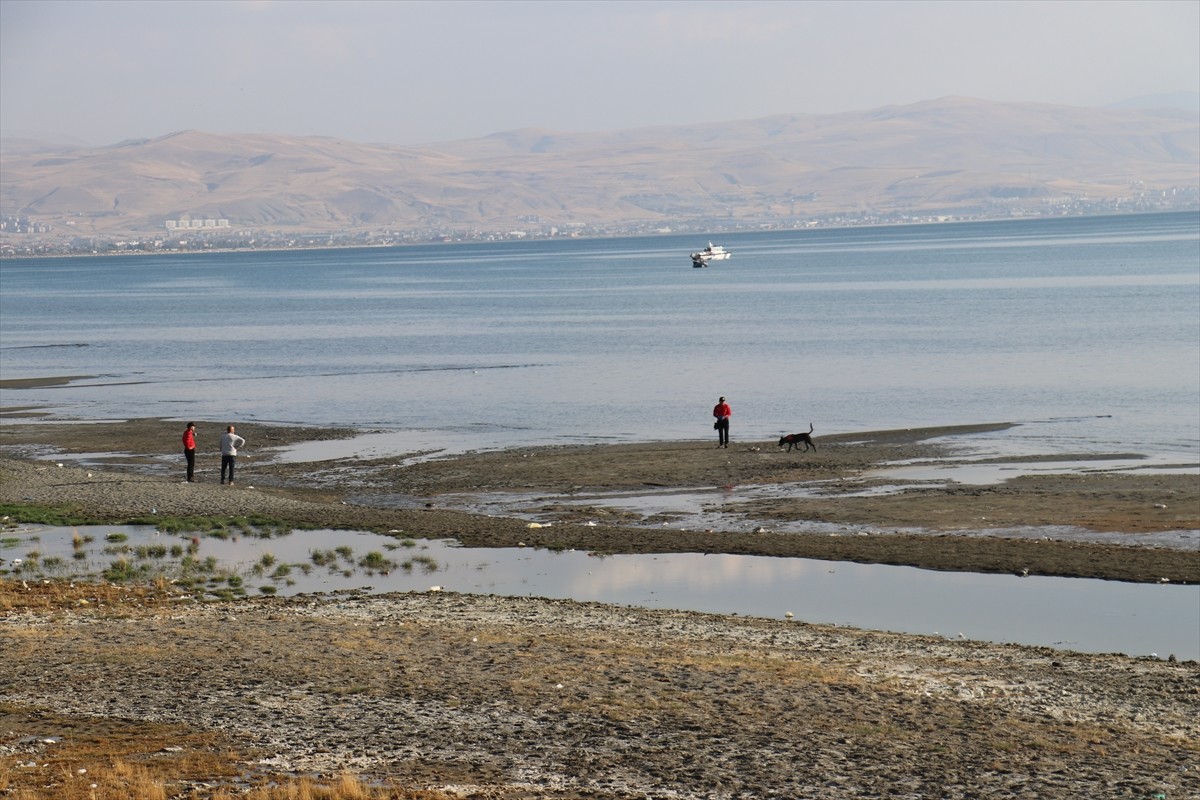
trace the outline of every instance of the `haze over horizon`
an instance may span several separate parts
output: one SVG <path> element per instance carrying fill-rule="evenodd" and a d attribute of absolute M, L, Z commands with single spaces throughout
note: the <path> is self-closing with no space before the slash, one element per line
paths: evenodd
<path fill-rule="evenodd" d="M 0 136 L 99 145 L 193 129 L 219 133 L 270 133 L 400 144 L 461 140 L 527 127 L 566 131 L 600 131 L 757 118 L 777 114 L 829 114 L 959 95 L 997 101 L 1103 106 L 1138 96 L 1200 91 L 1200 2 L 807 2 L 524 2 L 225 2 L 148 2 L 3 0 L 0 4 Z"/>

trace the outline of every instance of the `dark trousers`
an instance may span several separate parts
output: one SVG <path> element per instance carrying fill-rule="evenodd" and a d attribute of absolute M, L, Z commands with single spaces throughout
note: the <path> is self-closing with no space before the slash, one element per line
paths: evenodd
<path fill-rule="evenodd" d="M 727 446 L 729 441 L 729 419 L 727 418 L 717 420 L 716 427 L 719 437 L 719 444 L 722 445 Z"/>
<path fill-rule="evenodd" d="M 221 461 L 221 482 L 226 483 L 226 470 L 228 470 L 228 482 L 233 484 L 234 476 L 234 469 L 236 461 L 236 456 L 223 453 Z"/>
<path fill-rule="evenodd" d="M 195 448 L 185 449 L 184 453 L 186 461 L 186 478 L 188 482 L 192 482 L 194 478 L 195 458 Z"/>

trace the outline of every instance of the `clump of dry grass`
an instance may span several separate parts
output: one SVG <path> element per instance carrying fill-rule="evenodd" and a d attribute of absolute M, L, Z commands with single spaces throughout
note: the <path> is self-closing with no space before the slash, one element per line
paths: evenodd
<path fill-rule="evenodd" d="M 168 793 L 169 780 L 229 780 L 239 776 L 241 756 L 219 734 L 148 722 L 68 716 L 42 710 L 0 704 L 0 745 L 9 745 L 9 753 L 0 757 L 0 795 L 25 800 L 60 798 L 64 800 L 116 800 L 121 797 L 154 800 L 182 796 Z"/>
<path fill-rule="evenodd" d="M 257 786 L 198 788 L 155 778 L 147 768 L 118 761 L 108 767 L 92 772 L 79 771 L 51 778 L 44 787 L 12 788 L 7 778 L 0 777 L 0 792 L 16 800 L 154 800 L 289 800 L 456 800 L 459 796 L 433 790 L 411 789 L 395 786 L 372 785 L 351 774 L 343 774 L 330 781 L 320 781 L 309 777 L 291 778 L 260 778 Z"/>
<path fill-rule="evenodd" d="M 214 800 L 289 800 L 449 800 L 460 797 L 433 790 L 407 789 L 396 786 L 374 786 L 364 783 L 358 778 L 348 773 L 344 773 L 330 783 L 319 782 L 307 777 L 292 780 L 283 785 L 255 787 L 245 794 L 214 797 Z"/>
<path fill-rule="evenodd" d="M 183 592 L 173 589 L 168 582 L 160 579 L 152 583 L 140 585 L 117 585 L 105 583 L 80 583 L 58 580 L 28 580 L 0 579 L 0 611 L 19 610 L 43 611 L 50 610 L 109 608 L 120 607 L 124 609 L 153 604 L 179 597 Z"/>
<path fill-rule="evenodd" d="M 349 772 L 328 780 L 288 775 L 265 775 L 256 771 L 253 779 L 247 779 L 245 766 L 251 759 L 216 732 L 194 731 L 179 727 L 140 721 L 70 717 L 45 711 L 0 704 L 0 745 L 8 745 L 14 752 L 0 757 L 0 797 L 13 800 L 446 800 L 457 797 L 438 791 L 367 782 Z"/>

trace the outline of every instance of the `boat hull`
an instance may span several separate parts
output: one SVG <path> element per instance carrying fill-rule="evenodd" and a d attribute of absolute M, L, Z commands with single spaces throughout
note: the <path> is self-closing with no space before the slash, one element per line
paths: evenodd
<path fill-rule="evenodd" d="M 719 246 L 715 246 L 710 243 L 707 248 L 701 251 L 691 254 L 691 258 L 693 263 L 693 267 L 706 267 L 710 261 L 715 261 L 724 260 L 730 258 L 731 253 Z"/>

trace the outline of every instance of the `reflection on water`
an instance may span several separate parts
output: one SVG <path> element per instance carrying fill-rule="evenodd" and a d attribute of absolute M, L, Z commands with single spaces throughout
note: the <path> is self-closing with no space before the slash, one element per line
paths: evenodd
<path fill-rule="evenodd" d="M 302 593 L 365 590 L 374 593 L 439 589 L 468 593 L 561 598 L 634 606 L 782 618 L 790 611 L 797 620 L 884 630 L 1053 647 L 1071 650 L 1200 659 L 1200 586 L 1148 585 L 1095 580 L 936 572 L 912 568 L 749 556 L 684 554 L 596 556 L 583 552 L 458 547 L 452 543 L 340 531 L 299 531 L 272 538 L 171 536 L 145 526 L 93 526 L 78 528 L 19 528 L 0 537 L 0 574 L 25 579 L 98 577 L 121 562 L 144 578 L 160 574 L 176 580 L 187 563 L 204 594 Z"/>
<path fill-rule="evenodd" d="M 1159 455 L 1151 457 L 1130 457 L 1094 458 L 1087 460 L 1066 459 L 1034 462 L 1009 461 L 998 463 L 988 461 L 947 463 L 940 461 L 919 462 L 915 461 L 902 465 L 889 465 L 867 472 L 865 476 L 900 481 L 923 481 L 977 485 L 997 485 L 1016 477 L 1043 474 L 1130 473 L 1177 474 L 1200 475 L 1200 465 L 1193 463 L 1183 463 L 1177 458 Z"/>

